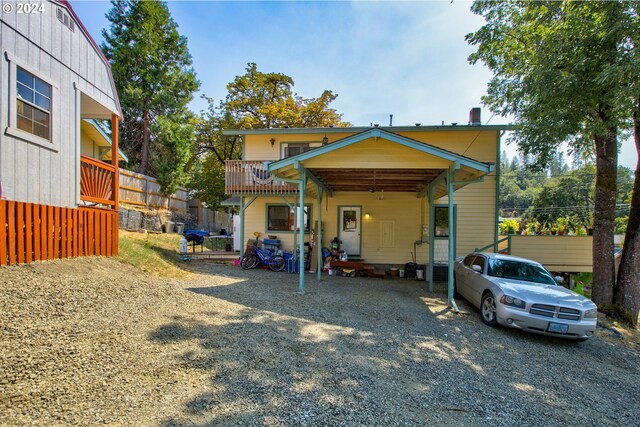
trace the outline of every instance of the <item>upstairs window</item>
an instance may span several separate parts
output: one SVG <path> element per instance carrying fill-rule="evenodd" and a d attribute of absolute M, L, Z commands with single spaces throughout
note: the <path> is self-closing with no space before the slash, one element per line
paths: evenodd
<path fill-rule="evenodd" d="M 283 158 L 286 158 L 297 155 L 310 150 L 311 148 L 308 143 L 289 143 L 283 147 L 284 153 Z"/>
<path fill-rule="evenodd" d="M 281 157 L 282 159 L 294 156 L 311 150 L 322 145 L 320 142 L 290 142 L 282 144 L 282 148 Z"/>
<path fill-rule="evenodd" d="M 17 119 L 16 124 L 17 128 L 46 140 L 50 142 L 51 99 L 52 87 L 47 83 L 22 68 L 17 65 L 16 82 L 16 105 Z"/>

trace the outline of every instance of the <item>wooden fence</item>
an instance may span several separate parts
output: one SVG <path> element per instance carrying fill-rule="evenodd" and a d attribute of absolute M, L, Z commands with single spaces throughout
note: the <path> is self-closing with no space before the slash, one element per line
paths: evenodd
<path fill-rule="evenodd" d="M 118 255 L 118 213 L 111 210 L 88 208 L 66 208 L 19 202 L 0 200 L 0 265 L 10 265 L 42 260 L 48 260 L 82 256 L 101 255 L 105 256 Z"/>
<path fill-rule="evenodd" d="M 177 211 L 185 215 L 187 214 L 187 190 L 183 188 L 179 188 L 174 194 L 167 196 L 160 192 L 161 188 L 160 185 L 156 179 L 142 174 L 123 169 L 119 170 L 119 194 L 120 202 L 147 208 L 162 208 Z"/>

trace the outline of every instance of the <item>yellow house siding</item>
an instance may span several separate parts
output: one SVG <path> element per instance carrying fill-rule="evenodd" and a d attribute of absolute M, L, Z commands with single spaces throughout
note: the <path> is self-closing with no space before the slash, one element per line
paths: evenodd
<path fill-rule="evenodd" d="M 81 133 L 81 154 L 95 158 L 97 158 L 98 154 L 98 150 L 94 141 L 83 131 Z"/>
<path fill-rule="evenodd" d="M 325 135 L 317 133 L 303 134 L 274 134 L 268 135 L 244 135 L 244 160 L 280 160 L 281 146 L 284 143 L 322 143 L 322 140 Z M 332 133 L 326 135 L 329 140 L 329 143 L 346 137 L 354 133 L 346 133 Z M 276 141 L 272 147 L 270 140 L 272 138 Z"/>
<path fill-rule="evenodd" d="M 513 235 L 511 238 L 511 254 L 517 256 L 534 260 L 539 262 L 552 271 L 577 272 L 592 272 L 592 254 L 593 240 L 592 236 L 529 236 Z"/>
<path fill-rule="evenodd" d="M 459 190 L 454 193 L 454 203 L 457 207 L 457 232 L 456 255 L 461 256 L 473 251 L 477 247 L 484 246 L 493 242 L 495 235 L 495 175 L 485 176 L 484 182 L 471 184 Z M 436 204 L 447 204 L 449 198 L 445 197 L 436 201 Z"/>
<path fill-rule="evenodd" d="M 397 134 L 423 142 L 427 144 L 466 156 L 482 162 L 496 162 L 496 155 L 497 131 L 437 131 L 433 132 L 400 132 Z"/>
<path fill-rule="evenodd" d="M 367 262 L 385 264 L 400 264 L 410 261 L 415 241 L 422 239 L 422 225 L 427 223 L 428 211 L 425 199 L 418 199 L 416 193 L 399 193 L 385 192 L 383 200 L 377 200 L 377 194 L 366 192 L 335 192 L 332 197 L 323 200 L 323 246 L 328 246 L 329 241 L 338 234 L 338 206 L 362 206 L 361 257 Z M 372 138 L 303 162 L 306 168 L 405 168 L 446 169 L 450 162 L 380 138 L 376 141 Z M 455 193 L 454 202 L 457 206 L 457 256 L 464 255 L 478 247 L 493 243 L 495 236 L 496 176 L 494 171 L 485 177 L 484 181 L 468 185 Z M 398 132 L 398 134 L 483 162 L 497 163 L 497 130 L 466 131 L 462 126 L 460 130 L 425 132 Z M 326 134 L 321 133 L 299 134 L 279 134 L 275 131 L 271 135 L 244 135 L 244 160 L 279 160 L 282 143 L 300 142 L 319 143 Z M 246 211 L 245 238 L 251 238 L 254 230 L 266 235 L 266 204 L 284 204 L 280 197 L 259 197 Z M 278 236 L 285 250 L 291 250 L 293 233 L 269 232 Z M 427 263 L 428 244 L 417 245 L 417 263 Z M 355 132 L 328 133 L 329 143 L 354 134 Z M 306 200 L 312 204 L 312 221 L 319 219 L 315 196 Z M 434 202 L 438 204 L 447 204 L 447 196 Z M 271 137 L 276 140 L 272 148 L 270 141 Z M 370 212 L 371 218 L 365 218 L 365 212 Z"/>
<path fill-rule="evenodd" d="M 341 149 L 304 161 L 304 166 L 308 168 L 362 168 L 366 169 L 385 168 L 405 168 L 446 169 L 451 163 L 439 157 L 419 152 L 413 149 L 381 138 L 377 141 L 371 138 Z"/>
<path fill-rule="evenodd" d="M 394 263 L 398 264 L 410 261 L 413 242 L 420 239 L 424 214 L 423 201 L 410 193 L 384 193 L 384 200 L 377 200 L 376 194 L 359 192 L 342 192 L 329 199 L 328 205 L 323 199 L 322 214 L 323 246 L 329 246 L 329 242 L 338 234 L 338 206 L 362 206 L 361 241 L 361 256 L 366 262 L 383 264 Z M 266 204 L 283 204 L 282 199 L 277 197 L 263 197 L 257 199 L 245 212 L 245 239 L 253 238 L 255 230 L 261 233 L 261 239 L 267 234 L 277 235 L 284 251 L 291 251 L 293 244 L 293 232 L 266 232 Z M 383 233 L 385 222 L 394 222 L 393 239 L 384 240 Z M 428 255 L 428 245 L 418 246 L 418 262 L 425 263 Z M 306 200 L 312 202 L 312 225 L 318 218 L 318 210 L 315 198 Z M 364 218 L 366 211 L 371 214 L 370 218 Z M 305 241 L 309 241 L 308 234 Z M 291 197 L 286 200 L 292 201 Z"/>

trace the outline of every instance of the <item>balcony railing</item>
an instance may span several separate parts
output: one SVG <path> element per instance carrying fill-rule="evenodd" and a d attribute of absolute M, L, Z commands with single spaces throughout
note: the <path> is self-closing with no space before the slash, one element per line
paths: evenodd
<path fill-rule="evenodd" d="M 90 157 L 81 155 L 81 200 L 101 205 L 106 205 L 112 208 L 115 206 L 113 187 L 115 172 L 115 166 Z"/>
<path fill-rule="evenodd" d="M 298 191 L 297 187 L 292 185 L 275 179 L 266 169 L 263 161 L 256 160 L 252 161 L 242 160 L 227 160 L 225 163 L 225 194 L 281 194 L 294 193 Z"/>

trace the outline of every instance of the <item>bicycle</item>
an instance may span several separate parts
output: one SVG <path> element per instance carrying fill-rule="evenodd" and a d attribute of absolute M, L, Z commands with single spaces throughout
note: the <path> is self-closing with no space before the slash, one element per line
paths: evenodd
<path fill-rule="evenodd" d="M 267 265 L 271 270 L 276 272 L 283 271 L 286 265 L 285 259 L 281 256 L 276 254 L 271 254 L 268 250 L 263 250 L 256 246 L 253 253 L 247 254 L 243 257 L 240 263 L 241 267 L 245 270 L 253 269 L 261 265 Z"/>

